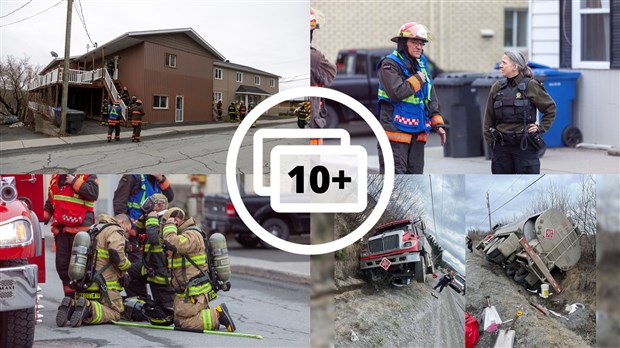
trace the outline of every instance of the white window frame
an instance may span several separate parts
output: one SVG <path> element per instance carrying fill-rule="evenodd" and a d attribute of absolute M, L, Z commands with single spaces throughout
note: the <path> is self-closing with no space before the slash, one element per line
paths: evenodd
<path fill-rule="evenodd" d="M 260 85 L 261 81 L 261 80 L 260 76 L 255 76 L 255 77 L 254 81 L 255 85 Z"/>
<path fill-rule="evenodd" d="M 180 123 L 184 122 L 184 96 L 182 95 L 177 95 L 175 98 L 175 123 Z M 179 109 L 177 108 L 177 104 L 180 97 L 181 103 L 181 108 Z"/>
<path fill-rule="evenodd" d="M 167 67 L 176 68 L 177 66 L 177 55 L 175 54 L 169 53 L 165 53 L 165 66 Z M 173 58 L 171 62 L 170 59 L 171 56 Z"/>
<path fill-rule="evenodd" d="M 612 20 L 610 10 L 612 0 L 610 0 L 608 8 L 590 9 L 581 9 L 580 2 L 573 2 L 572 15 L 572 50 L 571 54 L 572 58 L 572 68 L 601 69 L 610 69 L 610 61 L 581 61 L 581 14 L 609 14 L 610 18 L 609 17 L 610 23 Z"/>
<path fill-rule="evenodd" d="M 241 72 L 236 72 L 236 82 L 239 83 L 243 83 L 243 73 Z"/>
<path fill-rule="evenodd" d="M 275 79 L 271 78 L 270 81 L 270 82 L 269 86 L 271 87 L 275 87 Z"/>
<path fill-rule="evenodd" d="M 154 101 L 153 108 L 154 109 L 164 110 L 169 108 L 169 103 L 168 98 L 169 100 L 168 96 L 162 95 L 154 95 L 154 98 L 159 97 L 160 99 L 160 105 L 161 103 L 161 98 L 165 98 L 165 107 L 157 106 L 156 108 L 155 104 L 155 100 L 152 101 Z"/>
<path fill-rule="evenodd" d="M 216 101 L 223 100 L 223 93 L 221 92 L 213 92 L 213 100 L 214 100 L 216 104 L 218 102 Z"/>
<path fill-rule="evenodd" d="M 526 8 L 506 8 L 504 11 L 506 12 L 511 11 L 513 15 L 512 16 L 513 27 L 512 38 L 512 42 L 516 45 L 514 46 L 504 46 L 505 49 L 513 49 L 522 51 L 527 50 L 527 46 L 529 39 L 530 31 L 528 28 L 530 27 L 529 23 L 530 19 L 530 11 Z M 517 12 L 525 12 L 525 17 L 528 23 L 526 23 L 525 28 L 520 29 L 518 26 L 518 19 Z M 525 30 L 526 34 L 525 41 L 525 46 L 516 46 L 517 41 L 518 32 L 521 30 Z M 504 25 L 504 31 L 505 29 L 505 23 Z"/>
<path fill-rule="evenodd" d="M 223 70 L 220 68 L 215 68 L 214 71 L 214 78 L 218 80 L 222 80 L 223 78 Z"/>

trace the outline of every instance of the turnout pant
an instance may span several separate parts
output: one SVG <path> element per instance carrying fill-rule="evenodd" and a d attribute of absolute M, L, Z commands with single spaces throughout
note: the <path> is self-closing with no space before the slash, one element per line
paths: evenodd
<path fill-rule="evenodd" d="M 84 319 L 84 323 L 89 324 L 102 324 L 120 320 L 121 313 L 124 308 L 122 298 L 120 292 L 112 290 L 108 290 L 108 294 L 111 304 L 107 303 L 102 295 L 101 301 L 90 300 L 89 315 Z"/>
<path fill-rule="evenodd" d="M 218 330 L 220 325 L 217 314 L 214 308 L 209 308 L 208 300 L 206 293 L 195 296 L 191 296 L 187 298 L 183 297 L 175 296 L 174 303 L 175 321 L 175 325 L 182 328 L 187 328 L 205 330 Z"/>
<path fill-rule="evenodd" d="M 132 139 L 134 139 L 139 141 L 140 139 L 140 137 L 142 122 L 141 120 L 132 120 L 133 130 Z"/>
<path fill-rule="evenodd" d="M 115 140 L 120 140 L 120 120 L 109 120 L 108 123 L 108 128 L 107 139 L 110 140 L 114 131 L 115 134 Z"/>
<path fill-rule="evenodd" d="M 518 142 L 515 144 L 506 144 L 502 145 L 496 142 L 493 151 L 491 170 L 493 174 L 540 174 L 540 161 L 538 157 L 538 151 L 531 146 L 527 146 L 525 150 L 521 150 L 521 146 Z"/>
<path fill-rule="evenodd" d="M 57 272 L 62 282 L 65 296 L 73 297 L 75 291 L 71 288 L 69 286 L 70 279 L 68 275 L 68 271 L 75 234 L 62 231 L 55 235 L 56 253 L 55 263 Z"/>

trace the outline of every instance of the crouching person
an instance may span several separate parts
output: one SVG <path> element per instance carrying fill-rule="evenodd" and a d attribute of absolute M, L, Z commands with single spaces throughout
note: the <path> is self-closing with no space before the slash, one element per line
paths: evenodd
<path fill-rule="evenodd" d="M 100 215 L 99 223 L 91 227 L 89 231 L 91 242 L 88 252 L 87 270 L 91 270 L 84 279 L 76 284 L 76 300 L 66 297 L 59 308 L 56 320 L 58 326 L 65 326 L 67 319 L 72 327 L 78 327 L 84 324 L 101 324 L 119 320 L 123 309 L 123 302 L 121 296 L 123 278 L 131 264 L 125 253 L 125 234 L 131 230 L 132 225 L 128 216 L 123 213 L 114 217 L 106 215 Z"/>
<path fill-rule="evenodd" d="M 205 330 L 218 330 L 221 324 L 230 332 L 235 331 L 235 326 L 225 304 L 218 305 L 213 308 L 209 308 L 209 301 L 214 299 L 216 295 L 208 275 L 208 268 L 207 259 L 203 237 L 193 218 L 187 218 L 184 211 L 178 208 L 171 208 L 163 216 L 164 225 L 163 230 L 165 248 L 172 254 L 169 263 L 172 270 L 172 285 L 177 293 L 174 302 L 174 318 L 175 326 L 183 328 Z"/>

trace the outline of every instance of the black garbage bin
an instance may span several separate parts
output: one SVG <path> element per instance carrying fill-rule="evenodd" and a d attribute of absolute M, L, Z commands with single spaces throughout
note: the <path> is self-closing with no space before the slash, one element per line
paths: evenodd
<path fill-rule="evenodd" d="M 486 109 L 489 94 L 492 86 L 495 82 L 504 76 L 499 72 L 491 72 L 483 75 L 475 80 L 472 84 L 472 90 L 474 90 L 477 95 L 479 102 L 479 111 L 481 123 L 480 129 L 482 133 L 482 123 L 484 120 L 484 116 Z M 490 160 L 492 156 L 492 150 L 490 146 L 483 140 L 483 149 L 484 155 L 487 160 Z"/>
<path fill-rule="evenodd" d="M 68 108 L 66 118 L 66 132 L 75 135 L 80 133 L 82 129 L 83 123 L 86 116 L 83 111 L 74 109 Z M 54 107 L 53 109 L 55 116 L 56 126 L 60 127 L 61 119 L 60 121 L 61 111 L 62 108 L 58 107 Z"/>
<path fill-rule="evenodd" d="M 444 157 L 474 157 L 483 155 L 482 144 L 481 120 L 479 116 L 479 109 L 477 96 L 471 87 L 472 82 L 483 74 L 463 72 L 464 73 L 451 73 L 443 74 L 433 80 L 435 88 L 440 105 L 442 115 L 446 124 L 447 141 L 444 147 Z"/>

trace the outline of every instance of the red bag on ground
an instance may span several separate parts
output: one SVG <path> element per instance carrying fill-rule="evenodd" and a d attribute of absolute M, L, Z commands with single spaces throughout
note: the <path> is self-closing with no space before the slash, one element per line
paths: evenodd
<path fill-rule="evenodd" d="M 480 336 L 479 331 L 479 324 L 477 320 L 472 316 L 468 314 L 470 313 L 465 312 L 465 323 L 466 327 L 465 334 L 465 338 L 466 348 L 471 348 L 475 347 L 478 341 Z"/>

